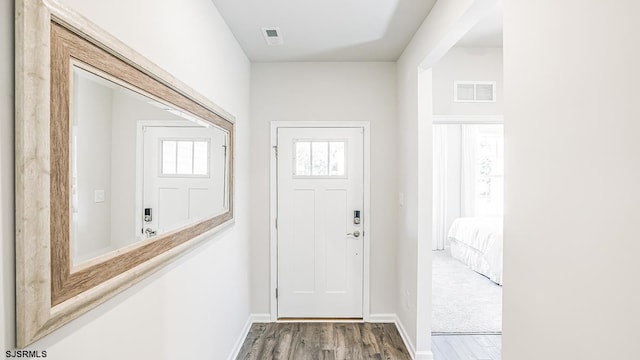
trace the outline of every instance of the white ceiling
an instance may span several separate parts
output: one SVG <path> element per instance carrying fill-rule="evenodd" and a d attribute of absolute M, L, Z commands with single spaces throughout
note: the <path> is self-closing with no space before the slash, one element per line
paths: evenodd
<path fill-rule="evenodd" d="M 249 58 L 256 62 L 297 61 L 393 61 L 397 60 L 415 32 L 427 16 L 436 0 L 321 0 L 317 1 L 305 0 L 212 0 Z M 502 6 L 496 6 L 489 14 L 469 31 L 456 45 L 462 47 L 502 47 Z M 278 27 L 284 41 L 283 45 L 267 46 L 262 33 L 263 27 Z"/>
<path fill-rule="evenodd" d="M 212 0 L 251 61 L 260 62 L 286 61 L 396 61 L 431 9 L 436 0 L 265 0 Z M 262 27 L 279 27 L 285 44 L 277 46 L 267 46 L 261 31 Z"/>
<path fill-rule="evenodd" d="M 496 6 L 466 34 L 459 40 L 456 46 L 463 47 L 503 47 L 503 24 L 502 7 L 500 3 L 498 6 Z"/>

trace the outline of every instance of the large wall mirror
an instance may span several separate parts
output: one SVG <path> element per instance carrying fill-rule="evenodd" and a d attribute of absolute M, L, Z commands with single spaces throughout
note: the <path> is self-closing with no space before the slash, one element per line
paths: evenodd
<path fill-rule="evenodd" d="M 23 347 L 42 337 L 124 289 L 233 222 L 234 126 L 233 117 L 76 13 L 48 0 L 17 0 L 16 5 L 16 210 L 17 346 Z"/>

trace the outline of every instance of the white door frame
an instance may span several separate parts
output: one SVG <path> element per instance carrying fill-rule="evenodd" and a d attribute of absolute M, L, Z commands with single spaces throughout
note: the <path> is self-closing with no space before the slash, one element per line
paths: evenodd
<path fill-rule="evenodd" d="M 276 292 L 278 278 L 276 217 L 277 213 L 277 162 L 275 150 L 277 143 L 277 129 L 282 128 L 363 128 L 364 175 L 363 180 L 364 184 L 363 195 L 364 204 L 363 213 L 364 255 L 363 290 L 363 321 L 369 321 L 370 315 L 370 246 L 372 235 L 370 227 L 370 125 L 368 121 L 271 121 L 271 130 L 270 181 L 270 297 L 270 320 L 274 322 L 278 320 Z"/>

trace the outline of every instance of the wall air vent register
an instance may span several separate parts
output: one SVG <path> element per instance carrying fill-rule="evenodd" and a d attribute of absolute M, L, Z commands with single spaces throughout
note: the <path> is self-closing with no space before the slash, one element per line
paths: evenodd
<path fill-rule="evenodd" d="M 454 81 L 454 102 L 496 102 L 496 82 L 488 81 Z"/>

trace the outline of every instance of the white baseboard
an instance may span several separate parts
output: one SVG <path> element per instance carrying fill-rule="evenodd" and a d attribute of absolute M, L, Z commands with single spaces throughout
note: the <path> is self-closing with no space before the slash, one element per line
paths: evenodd
<path fill-rule="evenodd" d="M 369 318 L 369 322 L 382 323 L 395 323 L 395 324 L 406 347 L 413 360 L 433 360 L 433 355 L 431 351 L 422 351 L 416 352 L 415 347 L 399 317 L 393 313 L 386 314 L 371 314 Z M 250 314 L 236 343 L 228 359 L 229 360 L 235 360 L 239 353 L 252 324 L 257 323 L 272 323 L 270 314 Z"/>
<path fill-rule="evenodd" d="M 397 315 L 393 313 L 385 313 L 381 314 L 371 314 L 369 317 L 369 322 L 376 323 L 397 323 Z"/>
<path fill-rule="evenodd" d="M 271 319 L 271 315 L 268 313 L 264 313 L 262 314 L 251 314 L 251 319 L 252 323 L 268 323 L 272 322 Z"/>

